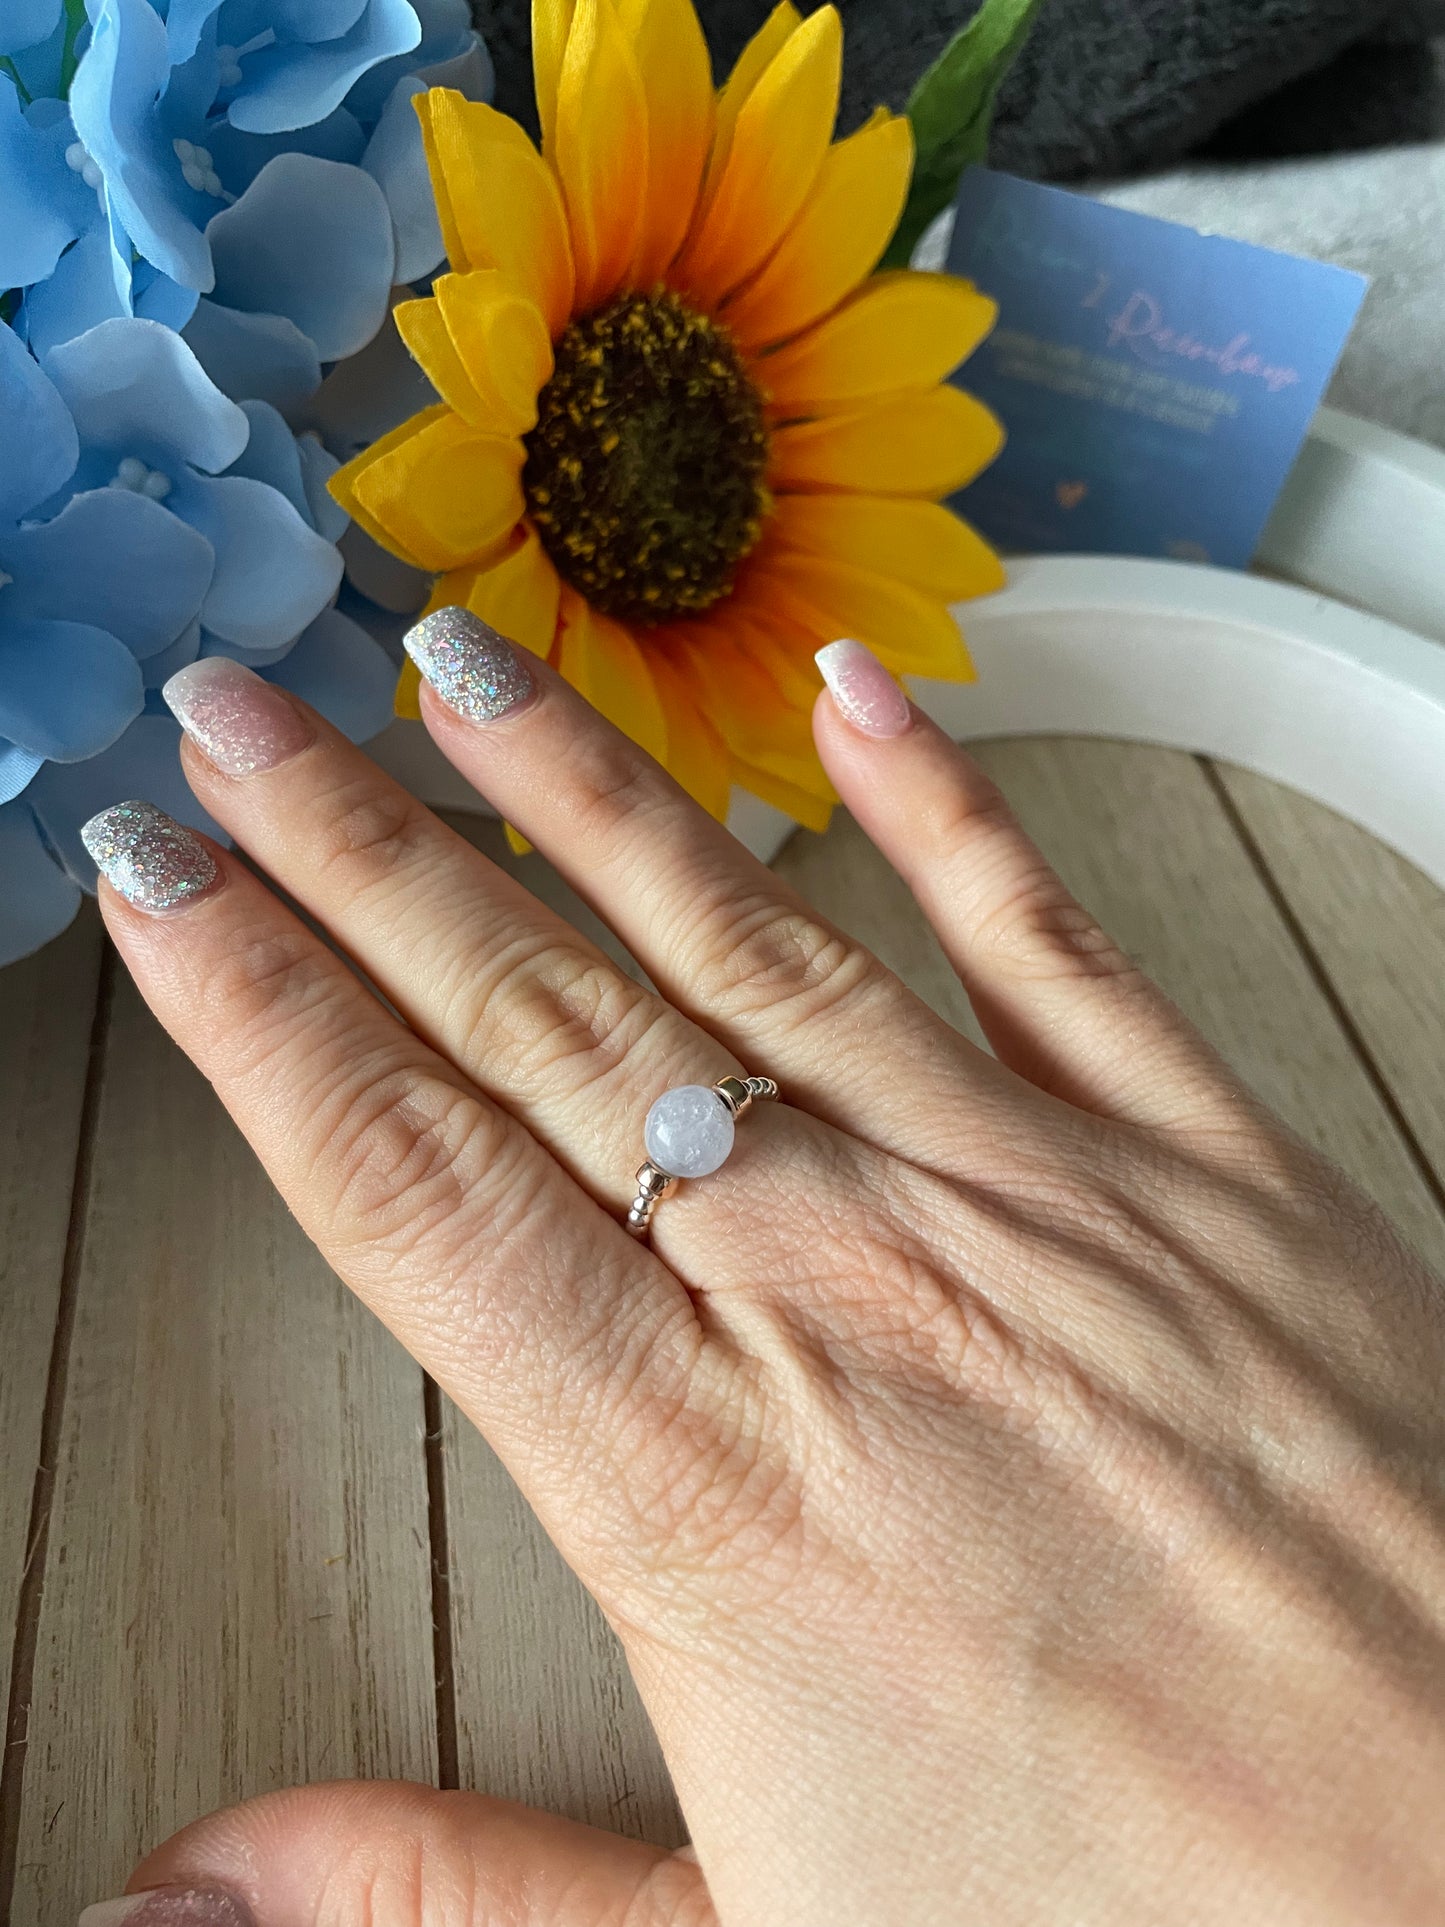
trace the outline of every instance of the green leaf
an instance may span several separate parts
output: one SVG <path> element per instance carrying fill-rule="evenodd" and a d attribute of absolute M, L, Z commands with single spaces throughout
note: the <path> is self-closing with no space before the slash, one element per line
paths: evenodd
<path fill-rule="evenodd" d="M 916 85 L 906 109 L 914 130 L 915 162 L 908 200 L 882 266 L 905 266 L 917 241 L 930 222 L 951 202 L 964 168 L 986 160 L 990 125 L 999 88 L 1023 45 L 1042 0 L 984 0 L 980 10 L 956 36 Z"/>
<path fill-rule="evenodd" d="M 62 58 L 60 90 L 62 97 L 67 97 L 78 62 L 76 54 L 77 41 L 87 22 L 85 0 L 64 0 L 64 11 L 67 24 Z"/>

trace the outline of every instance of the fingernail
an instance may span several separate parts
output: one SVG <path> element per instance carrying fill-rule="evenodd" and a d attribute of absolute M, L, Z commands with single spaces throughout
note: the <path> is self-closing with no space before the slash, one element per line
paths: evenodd
<path fill-rule="evenodd" d="M 134 906 L 151 914 L 173 910 L 208 890 L 220 872 L 209 850 L 192 833 L 156 807 L 144 801 L 129 801 L 104 810 L 89 820 L 81 830 L 82 841 L 107 881 Z"/>
<path fill-rule="evenodd" d="M 101 1902 L 84 1909 L 77 1927 L 255 1927 L 251 1908 L 238 1896 L 223 1889 L 167 1887 Z"/>
<path fill-rule="evenodd" d="M 226 658 L 204 658 L 181 669 L 164 684 L 161 694 L 187 734 L 218 769 L 230 776 L 241 777 L 275 768 L 311 743 L 314 731 L 281 691 L 241 664 Z"/>
<path fill-rule="evenodd" d="M 815 660 L 836 706 L 847 722 L 868 737 L 884 739 L 900 736 L 912 725 L 912 712 L 907 698 L 895 679 L 863 644 L 846 638 L 832 643 L 816 652 Z"/>
<path fill-rule="evenodd" d="M 462 607 L 450 606 L 437 610 L 410 629 L 404 637 L 404 647 L 428 683 L 449 706 L 469 721 L 492 721 L 524 704 L 535 692 L 536 685 L 522 652 L 476 615 Z"/>

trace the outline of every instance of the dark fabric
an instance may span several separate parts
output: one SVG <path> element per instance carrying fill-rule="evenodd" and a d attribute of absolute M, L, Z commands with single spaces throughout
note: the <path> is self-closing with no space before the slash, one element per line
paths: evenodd
<path fill-rule="evenodd" d="M 990 159 L 998 167 L 1037 178 L 1067 180 L 1159 168 L 1205 148 L 1234 155 L 1301 152 L 1422 138 L 1445 127 L 1427 37 L 1445 25 L 1443 0 L 1044 0 L 1033 31 L 1001 95 Z M 978 7 L 978 0 L 837 0 L 845 23 L 845 67 L 841 129 L 854 127 L 878 103 L 901 109 L 916 79 Z M 528 48 L 527 0 L 472 0 L 478 23 L 489 39 L 498 72 L 498 105 L 535 127 Z M 720 76 L 769 10 L 771 0 L 697 0 Z"/>

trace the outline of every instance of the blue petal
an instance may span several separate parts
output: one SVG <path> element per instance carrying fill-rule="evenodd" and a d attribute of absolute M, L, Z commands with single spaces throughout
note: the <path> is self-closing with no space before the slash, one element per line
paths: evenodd
<path fill-rule="evenodd" d="M 0 413 L 5 451 L 0 467 L 0 524 L 16 520 L 64 486 L 77 465 L 80 442 L 71 416 L 56 387 L 12 330 L 0 323 Z"/>
<path fill-rule="evenodd" d="M 25 789 L 45 759 L 0 738 L 0 806 L 8 803 Z"/>
<path fill-rule="evenodd" d="M 398 670 L 381 646 L 354 621 L 333 608 L 325 610 L 298 639 L 294 648 L 267 673 L 267 679 L 301 696 L 353 741 L 364 741 L 383 730 L 393 719 Z"/>
<path fill-rule="evenodd" d="M 90 624 L 117 637 L 134 656 L 144 659 L 169 645 L 198 614 L 212 577 L 215 559 L 206 539 L 160 503 L 127 490 L 106 488 L 74 496 L 52 520 L 28 524 L 0 535 L 0 569 L 14 578 L 0 600 L 0 634 L 10 616 Z"/>
<path fill-rule="evenodd" d="M 216 261 L 216 302 L 249 312 L 286 315 L 310 338 L 321 362 L 349 357 L 374 336 L 387 311 L 394 257 L 390 215 L 383 192 L 365 171 L 297 153 L 273 158 L 238 202 L 213 218 L 206 232 Z"/>
<path fill-rule="evenodd" d="M 0 733 L 22 748 L 49 759 L 72 761 L 92 756 L 116 740 L 144 706 L 144 681 L 136 658 L 120 641 L 99 628 L 72 622 L 8 616 L 0 627 Z"/>
<path fill-rule="evenodd" d="M 10 63 L 22 86 L 34 101 L 59 95 L 62 91 L 68 32 L 68 22 L 62 13 L 49 36 L 29 47 L 18 51 L 10 57 Z M 82 29 L 82 41 L 88 29 Z"/>
<path fill-rule="evenodd" d="M 26 328 L 33 350 L 42 358 L 57 346 L 99 325 L 102 321 L 121 317 L 128 312 L 115 289 L 110 238 L 103 221 L 84 234 L 63 256 L 49 279 L 29 289 L 25 303 Z"/>
<path fill-rule="evenodd" d="M 195 660 L 200 651 L 201 629 L 198 619 L 191 623 L 169 647 L 144 660 L 143 669 L 147 691 L 158 690 L 175 673 Z"/>
<path fill-rule="evenodd" d="M 202 297 L 183 335 L 212 381 L 233 400 L 260 399 L 287 413 L 296 409 L 314 393 L 321 381 L 320 361 L 310 340 L 293 322 L 277 314 L 248 314 Z"/>
<path fill-rule="evenodd" d="M 327 447 L 345 462 L 407 419 L 438 400 L 434 389 L 403 343 L 390 315 L 366 347 L 333 367 L 303 413 L 304 425 L 318 431 Z"/>
<path fill-rule="evenodd" d="M 280 492 L 243 476 L 212 478 L 191 475 L 178 482 L 170 500 L 181 515 L 209 539 L 216 555 L 215 575 L 201 611 L 204 626 L 226 640 L 248 648 L 268 649 L 294 637 L 333 599 L 341 578 L 342 564 L 337 549 L 314 532 Z"/>
<path fill-rule="evenodd" d="M 309 42 L 335 39 L 351 30 L 361 18 L 368 0 L 264 0 L 266 18 L 274 26 L 279 38 L 287 42 Z"/>
<path fill-rule="evenodd" d="M 264 402 L 248 401 L 242 404 L 250 425 L 250 437 L 245 452 L 227 473 L 262 482 L 283 494 L 303 519 L 315 528 L 304 484 L 296 437 L 278 411 Z"/>
<path fill-rule="evenodd" d="M 411 54 L 398 56 L 371 69 L 356 82 L 347 97 L 346 104 L 364 125 L 374 126 L 399 79 L 413 71 L 422 71 L 436 62 L 447 62 L 463 52 L 474 38 L 470 9 L 466 0 L 411 0 L 423 29 L 421 42 Z"/>
<path fill-rule="evenodd" d="M 179 65 L 187 61 L 196 53 L 205 30 L 211 23 L 224 0 L 170 0 L 165 14 L 169 57 L 173 64 Z"/>
<path fill-rule="evenodd" d="M 268 648 L 249 648 L 213 635 L 203 629 L 198 653 L 201 658 L 222 657 L 238 661 L 255 670 L 264 669 L 287 655 L 294 646 L 295 639 L 291 638 Z"/>
<path fill-rule="evenodd" d="M 72 184 L 79 184 L 83 195 L 89 192 L 53 149 L 53 143 L 33 127 L 21 110 L 18 91 L 7 76 L 0 75 L 0 288 L 22 288 L 45 278 L 53 271 L 64 249 L 82 229 L 74 216 Z"/>
<path fill-rule="evenodd" d="M 95 892 L 96 868 L 80 840 L 79 828 L 101 809 L 130 798 L 146 798 L 178 820 L 201 830 L 225 846 L 231 839 L 198 804 L 182 774 L 179 760 L 180 728 L 171 717 L 142 714 L 109 749 L 85 761 L 71 764 L 46 763 L 24 794 L 65 867 L 86 891 Z"/>
<path fill-rule="evenodd" d="M 198 305 L 199 297 L 193 289 L 183 287 L 148 262 L 140 261 L 135 264 L 132 281 L 132 308 L 136 316 L 154 321 L 176 333 L 184 329 Z"/>
<path fill-rule="evenodd" d="M 171 73 L 165 26 L 146 0 L 94 0 L 93 40 L 78 65 L 69 97 L 77 133 L 103 173 L 108 203 L 139 253 L 180 283 L 204 293 L 213 282 L 209 250 L 199 224 L 212 202 L 185 185 L 157 106 Z"/>
<path fill-rule="evenodd" d="M 83 445 L 124 455 L 134 453 L 169 474 L 188 464 L 212 474 L 226 468 L 243 450 L 250 430 L 244 414 L 212 382 L 185 341 L 158 323 L 137 318 L 112 319 L 49 352 L 44 366 L 71 411 Z"/>
<path fill-rule="evenodd" d="M 324 446 L 317 435 L 308 431 L 297 438 L 296 447 L 312 524 L 325 539 L 334 543 L 339 542 L 350 525 L 350 517 L 330 492 L 329 481 L 342 465 Z"/>
<path fill-rule="evenodd" d="M 0 55 L 9 55 L 35 45 L 49 36 L 55 29 L 61 13 L 61 0 L 6 0 L 5 14 L 0 23 Z"/>
<path fill-rule="evenodd" d="M 244 132 L 223 121 L 209 123 L 204 140 L 218 175 L 231 195 L 240 196 L 271 159 L 284 152 L 299 152 L 346 164 L 359 163 L 366 143 L 360 122 L 343 106 L 312 126 L 279 134 L 259 134 Z"/>
<path fill-rule="evenodd" d="M 277 44 L 245 60 L 243 86 L 231 102 L 228 116 L 235 127 L 257 132 L 276 132 L 307 125 L 328 115 L 340 103 L 359 76 L 382 61 L 414 49 L 420 42 L 422 30 L 409 0 L 369 0 L 353 27 L 339 36 L 308 44 Z M 308 19 L 319 0 L 304 0 Z"/>
<path fill-rule="evenodd" d="M 54 860 L 44 842 L 27 798 L 0 807 L 0 968 L 30 954 L 60 934 L 73 920 L 81 900 L 80 890 Z"/>
<path fill-rule="evenodd" d="M 394 281 L 407 284 L 434 270 L 444 258 L 445 249 L 429 177 L 419 121 L 412 104 L 414 97 L 427 89 L 419 78 L 412 76 L 399 81 L 368 144 L 362 164 L 384 192 L 393 222 L 395 254 Z"/>

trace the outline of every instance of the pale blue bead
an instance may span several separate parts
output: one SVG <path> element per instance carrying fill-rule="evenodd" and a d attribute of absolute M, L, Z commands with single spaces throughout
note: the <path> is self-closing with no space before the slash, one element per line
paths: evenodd
<path fill-rule="evenodd" d="M 735 1132 L 733 1115 L 724 1100 L 710 1087 L 691 1085 L 670 1089 L 655 1101 L 648 1113 L 643 1136 L 648 1157 L 659 1169 L 680 1178 L 703 1178 L 719 1169 L 732 1151 Z"/>

